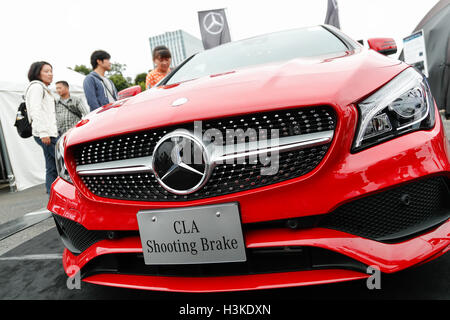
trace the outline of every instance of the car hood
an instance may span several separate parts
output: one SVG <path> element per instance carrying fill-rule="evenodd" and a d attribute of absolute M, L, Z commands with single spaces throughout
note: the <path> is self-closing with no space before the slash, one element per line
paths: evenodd
<path fill-rule="evenodd" d="M 89 114 L 83 124 L 72 130 L 67 143 L 71 145 L 115 135 L 157 127 L 199 120 L 299 106 L 330 104 L 340 108 L 344 108 L 379 88 L 405 69 L 407 65 L 397 60 L 383 56 L 371 50 L 361 50 L 360 52 L 323 59 L 299 59 L 251 67 L 217 75 L 208 76 L 172 85 L 154 88 L 146 91 L 112 108 L 100 108 Z M 182 105 L 174 107 L 172 103 L 181 98 L 188 101 Z"/>

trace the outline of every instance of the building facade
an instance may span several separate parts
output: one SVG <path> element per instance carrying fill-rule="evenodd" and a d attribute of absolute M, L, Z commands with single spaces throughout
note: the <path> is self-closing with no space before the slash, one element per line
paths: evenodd
<path fill-rule="evenodd" d="M 156 46 L 163 45 L 167 46 L 170 50 L 172 55 L 171 69 L 177 66 L 187 58 L 196 53 L 203 51 L 203 45 L 201 40 L 193 36 L 182 30 L 177 30 L 172 32 L 166 32 L 162 34 L 150 37 L 149 40 L 151 53 Z"/>

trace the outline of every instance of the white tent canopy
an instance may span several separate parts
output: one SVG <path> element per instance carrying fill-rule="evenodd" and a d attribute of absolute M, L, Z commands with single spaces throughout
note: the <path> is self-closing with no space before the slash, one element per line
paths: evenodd
<path fill-rule="evenodd" d="M 8 155 L 15 180 L 15 185 L 19 191 L 45 182 L 45 162 L 42 149 L 35 141 L 33 137 L 24 139 L 19 136 L 14 125 L 16 114 L 19 104 L 23 101 L 22 97 L 29 82 L 27 78 L 28 65 L 20 70 L 9 71 L 8 66 L 0 67 L 2 71 L 0 74 L 0 121 L 3 135 L 6 145 Z M 61 80 L 65 80 L 69 83 L 71 95 L 80 96 L 84 98 L 83 85 L 84 75 L 78 73 L 67 68 L 53 65 L 53 83 L 50 87 L 54 92 L 54 83 Z M 14 182 L 10 178 L 10 184 Z M 55 92 L 55 97 L 58 97 Z"/>

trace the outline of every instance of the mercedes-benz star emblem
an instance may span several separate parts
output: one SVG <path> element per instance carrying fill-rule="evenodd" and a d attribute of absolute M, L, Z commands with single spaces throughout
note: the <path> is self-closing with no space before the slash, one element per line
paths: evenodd
<path fill-rule="evenodd" d="M 174 194 L 183 195 L 189 194 L 194 192 L 201 188 L 206 182 L 210 172 L 209 156 L 202 141 L 186 130 L 177 130 L 168 134 L 161 139 L 155 147 L 153 155 L 153 169 L 156 178 L 162 187 Z"/>
<path fill-rule="evenodd" d="M 210 12 L 204 17 L 203 22 L 203 26 L 205 30 L 209 33 L 213 35 L 219 34 L 223 31 L 225 22 L 223 17 L 220 13 L 214 12 Z"/>

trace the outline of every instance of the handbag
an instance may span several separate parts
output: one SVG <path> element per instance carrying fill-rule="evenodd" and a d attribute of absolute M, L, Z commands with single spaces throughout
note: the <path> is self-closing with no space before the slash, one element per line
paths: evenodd
<path fill-rule="evenodd" d="M 18 133 L 21 138 L 28 138 L 32 136 L 32 128 L 31 123 L 29 120 L 26 103 L 27 102 L 23 101 L 19 105 L 16 115 L 16 119 L 14 125 L 16 128 Z M 45 97 L 45 89 L 44 87 L 43 98 Z M 29 87 L 28 87 L 26 92 L 24 96 L 27 94 Z"/>

